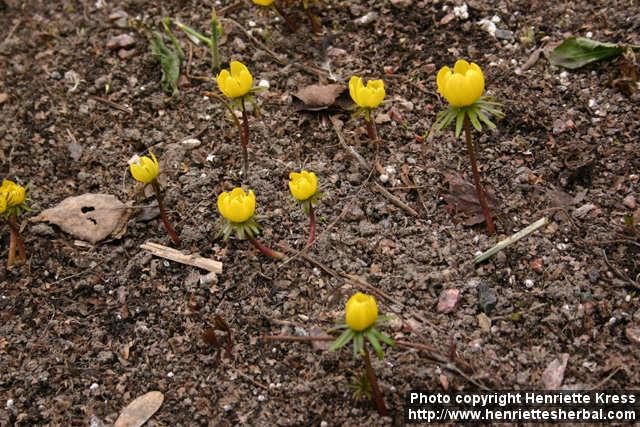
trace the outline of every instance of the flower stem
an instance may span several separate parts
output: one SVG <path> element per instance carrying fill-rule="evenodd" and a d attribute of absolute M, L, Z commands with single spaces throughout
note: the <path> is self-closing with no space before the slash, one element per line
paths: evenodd
<path fill-rule="evenodd" d="M 26 252 L 25 248 L 24 243 L 19 233 L 19 230 L 17 226 L 17 219 L 16 215 L 11 215 L 8 220 L 8 222 L 10 229 L 10 241 L 8 257 L 7 262 L 7 267 L 9 268 L 16 264 L 23 264 L 26 260 Z M 16 247 L 18 251 L 18 257 L 16 263 Z"/>
<path fill-rule="evenodd" d="M 297 27 L 295 24 L 284 10 L 279 6 L 277 2 L 274 2 L 274 7 L 277 12 L 284 20 L 287 27 L 290 31 L 294 33 L 297 31 Z"/>
<path fill-rule="evenodd" d="M 374 121 L 373 118 L 369 117 L 365 119 L 366 127 L 368 136 L 370 140 L 374 143 L 374 146 L 377 154 L 379 141 L 376 126 Z"/>
<path fill-rule="evenodd" d="M 375 405 L 378 412 L 381 416 L 388 416 L 388 411 L 386 407 L 380 390 L 375 372 L 372 366 L 367 346 L 367 342 L 365 340 L 363 347 L 363 356 L 365 363 L 366 372 L 368 380 L 372 390 L 372 400 Z"/>
<path fill-rule="evenodd" d="M 285 255 L 282 253 L 274 250 L 266 246 L 260 242 L 254 237 L 248 236 L 248 239 L 252 245 L 262 253 L 267 256 L 273 259 L 280 260 L 284 259 Z"/>
<path fill-rule="evenodd" d="M 495 230 L 493 221 L 486 198 L 486 197 L 481 184 L 477 165 L 475 149 L 471 139 L 471 127 L 469 118 L 465 114 L 464 124 L 466 143 L 473 173 L 475 187 L 479 202 L 482 208 L 484 217 L 487 224 L 487 230 L 489 235 L 495 234 Z"/>
<path fill-rule="evenodd" d="M 243 160 L 243 164 L 244 174 L 245 180 L 248 175 L 248 156 L 249 134 L 248 115 L 245 106 L 244 96 L 241 100 L 242 116 L 243 121 L 242 124 L 242 138 Z"/>
<path fill-rule="evenodd" d="M 173 242 L 176 246 L 180 246 L 180 240 L 175 230 L 169 221 L 168 216 L 166 210 L 164 206 L 163 199 L 161 192 L 160 186 L 156 178 L 151 183 L 155 192 L 158 203 L 159 208 L 164 227 Z"/>
<path fill-rule="evenodd" d="M 310 8 L 306 8 L 305 11 L 307 15 L 312 30 L 315 34 L 319 34 L 323 32 L 317 18 L 312 12 Z"/>
<path fill-rule="evenodd" d="M 309 235 L 308 244 L 309 244 L 313 243 L 315 239 L 316 225 L 316 218 L 314 210 L 313 205 L 310 201 L 309 204 Z"/>

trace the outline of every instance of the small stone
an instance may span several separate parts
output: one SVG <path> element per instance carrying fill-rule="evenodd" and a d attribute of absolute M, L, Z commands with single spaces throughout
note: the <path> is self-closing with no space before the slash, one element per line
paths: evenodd
<path fill-rule="evenodd" d="M 42 236 L 54 236 L 55 232 L 52 227 L 44 223 L 39 223 L 31 227 L 31 232 L 37 235 Z"/>
<path fill-rule="evenodd" d="M 627 195 L 623 200 L 623 205 L 630 209 L 635 209 L 637 205 L 636 202 L 635 197 L 632 195 Z"/>
<path fill-rule="evenodd" d="M 494 34 L 497 39 L 502 40 L 513 40 L 514 38 L 514 34 L 512 31 L 508 30 L 496 29 Z"/>
<path fill-rule="evenodd" d="M 491 320 L 486 314 L 482 313 L 481 313 L 477 315 L 478 324 L 481 329 L 485 332 L 490 332 L 491 330 Z"/>
<path fill-rule="evenodd" d="M 2 104 L 8 100 L 8 94 L 3 92 L 4 93 L 0 93 L 0 104 Z"/>
<path fill-rule="evenodd" d="M 116 27 L 121 28 L 128 28 L 128 14 L 124 11 L 120 10 L 110 14 L 108 18 L 110 22 L 112 22 Z"/>
<path fill-rule="evenodd" d="M 409 6 L 412 4 L 412 0 L 391 0 L 391 4 L 396 7 L 400 8 L 404 8 Z"/>
<path fill-rule="evenodd" d="M 524 282 L 525 287 L 530 289 L 531 288 L 534 286 L 534 281 L 531 279 L 526 279 Z"/>
<path fill-rule="evenodd" d="M 437 311 L 440 313 L 449 313 L 453 311 L 458 301 L 460 293 L 457 289 L 450 288 L 442 291 L 440 295 L 437 307 Z"/>
<path fill-rule="evenodd" d="M 109 351 L 101 351 L 97 356 L 97 360 L 102 363 L 105 363 L 111 361 L 113 358 L 113 352 Z"/>
<path fill-rule="evenodd" d="M 625 330 L 625 334 L 626 336 L 633 344 L 640 345 L 640 327 L 632 325 L 629 325 Z"/>
<path fill-rule="evenodd" d="M 486 283 L 481 283 L 478 287 L 478 305 L 480 310 L 484 313 L 489 314 L 493 311 L 495 307 L 497 302 L 497 298 Z"/>
<path fill-rule="evenodd" d="M 232 41 L 233 51 L 236 52 L 242 52 L 247 49 L 246 48 L 246 44 L 241 38 L 237 37 Z"/>
<path fill-rule="evenodd" d="M 53 80 L 61 80 L 62 78 L 62 74 L 56 70 L 57 71 L 53 71 L 50 76 Z"/>
<path fill-rule="evenodd" d="M 115 36 L 109 39 L 107 43 L 107 49 L 114 50 L 122 48 L 128 48 L 135 45 L 135 38 L 129 34 L 120 34 L 122 35 Z"/>
<path fill-rule="evenodd" d="M 379 14 L 374 11 L 372 11 L 361 17 L 354 20 L 354 23 L 361 26 L 366 26 L 374 22 L 379 18 Z"/>
<path fill-rule="evenodd" d="M 544 271 L 543 263 L 542 259 L 538 258 L 537 258 L 533 260 L 532 260 L 530 264 L 533 271 L 540 274 Z"/>
<path fill-rule="evenodd" d="M 120 49 L 118 52 L 118 57 L 123 60 L 125 60 L 135 55 L 136 51 L 135 49 Z"/>
<path fill-rule="evenodd" d="M 597 283 L 600 278 L 600 272 L 598 268 L 594 267 L 590 269 L 588 273 L 589 281 L 592 283 Z"/>
<path fill-rule="evenodd" d="M 469 342 L 469 347 L 472 352 L 477 352 L 481 350 L 482 348 L 482 339 L 478 338 L 479 339 L 475 339 Z"/>
<path fill-rule="evenodd" d="M 468 8 L 468 4 L 464 3 L 460 6 L 455 6 L 453 9 L 453 15 L 461 20 L 467 20 L 469 17 Z"/>
<path fill-rule="evenodd" d="M 180 143 L 184 148 L 189 149 L 194 149 L 200 146 L 201 145 L 201 141 L 197 139 L 191 138 L 183 140 Z"/>

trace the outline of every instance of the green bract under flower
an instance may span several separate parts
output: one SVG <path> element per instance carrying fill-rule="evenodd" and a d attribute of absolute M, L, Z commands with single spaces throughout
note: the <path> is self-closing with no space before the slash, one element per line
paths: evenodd
<path fill-rule="evenodd" d="M 482 131 L 482 122 L 490 128 L 496 127 L 489 117 L 494 116 L 498 118 L 504 117 L 504 113 L 500 110 L 501 104 L 492 100 L 490 97 L 482 96 L 470 105 L 462 107 L 456 107 L 451 105 L 445 110 L 438 113 L 434 125 L 433 125 L 436 130 L 440 131 L 446 128 L 455 120 L 456 124 L 455 131 L 456 138 L 460 135 L 463 128 L 465 117 L 468 117 L 475 130 Z"/>

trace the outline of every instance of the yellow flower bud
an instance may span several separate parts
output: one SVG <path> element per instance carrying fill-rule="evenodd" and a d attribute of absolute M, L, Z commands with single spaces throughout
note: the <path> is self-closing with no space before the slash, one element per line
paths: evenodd
<path fill-rule="evenodd" d="M 243 97 L 252 89 L 253 77 L 245 65 L 237 61 L 232 61 L 230 64 L 230 70 L 225 69 L 220 72 L 216 79 L 219 88 L 223 94 L 232 99 Z"/>
<path fill-rule="evenodd" d="M 372 80 L 368 81 L 365 87 L 360 76 L 353 76 L 349 82 L 349 89 L 350 95 L 353 100 L 359 107 L 371 109 L 376 108 L 381 103 L 385 96 L 384 82 L 381 80 Z"/>
<path fill-rule="evenodd" d="M 220 213 L 224 218 L 234 223 L 242 223 L 252 218 L 255 212 L 256 202 L 254 192 L 250 189 L 247 195 L 243 189 L 238 187 L 229 192 L 222 192 L 218 197 L 217 202 L 217 206 Z"/>
<path fill-rule="evenodd" d="M 4 213 L 6 211 L 7 205 L 7 199 L 6 195 L 4 191 L 0 191 L 0 214 Z"/>
<path fill-rule="evenodd" d="M 151 152 L 149 152 L 151 157 L 144 156 L 134 159 L 134 161 L 130 163 L 130 171 L 133 177 L 138 181 L 147 184 L 151 183 L 155 179 L 157 178 L 159 171 L 159 164 L 155 155 Z"/>
<path fill-rule="evenodd" d="M 354 331 L 362 331 L 370 327 L 376 322 L 378 315 L 378 310 L 375 297 L 358 292 L 351 297 L 348 301 L 345 308 L 346 320 L 347 325 Z"/>
<path fill-rule="evenodd" d="M 477 101 L 484 92 L 485 82 L 483 73 L 480 67 L 474 63 L 469 64 L 466 60 L 458 60 L 455 64 L 453 72 L 449 67 L 442 67 L 438 73 L 437 78 L 437 85 L 439 93 L 454 107 L 462 107 L 470 105 Z"/>
<path fill-rule="evenodd" d="M 253 0 L 254 3 L 260 6 L 265 6 L 263 7 L 269 6 L 273 4 L 275 0 Z"/>
<path fill-rule="evenodd" d="M 19 185 L 12 181 L 4 179 L 0 188 L 0 192 L 4 195 L 5 203 L 5 209 L 22 205 L 24 203 L 26 196 L 26 192 L 25 188 Z"/>
<path fill-rule="evenodd" d="M 293 172 L 289 173 L 289 181 L 288 183 L 290 191 L 293 197 L 300 201 L 304 201 L 309 199 L 316 194 L 318 187 L 315 173 L 303 170 L 299 173 Z"/>

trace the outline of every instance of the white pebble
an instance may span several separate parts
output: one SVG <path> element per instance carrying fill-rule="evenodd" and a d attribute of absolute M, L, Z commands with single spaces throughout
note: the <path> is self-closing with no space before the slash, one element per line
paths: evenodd
<path fill-rule="evenodd" d="M 264 79 L 263 79 L 259 81 L 258 86 L 262 88 L 269 89 L 270 85 L 269 81 Z"/>
<path fill-rule="evenodd" d="M 526 279 L 524 282 L 525 286 L 528 288 L 532 288 L 534 285 L 534 281 L 531 279 Z"/>
<path fill-rule="evenodd" d="M 262 402 L 266 401 L 266 397 L 263 395 L 259 395 L 258 397 L 258 401 L 261 402 Z"/>
<path fill-rule="evenodd" d="M 382 174 L 379 176 L 379 180 L 383 183 L 387 183 L 389 180 L 389 176 L 386 174 Z"/>
<path fill-rule="evenodd" d="M 90 386 L 90 390 L 93 391 L 97 390 L 99 388 L 99 384 L 95 383 L 92 383 Z"/>
<path fill-rule="evenodd" d="M 169 378 L 173 378 L 174 377 L 174 373 L 172 372 L 168 372 L 167 375 Z"/>

